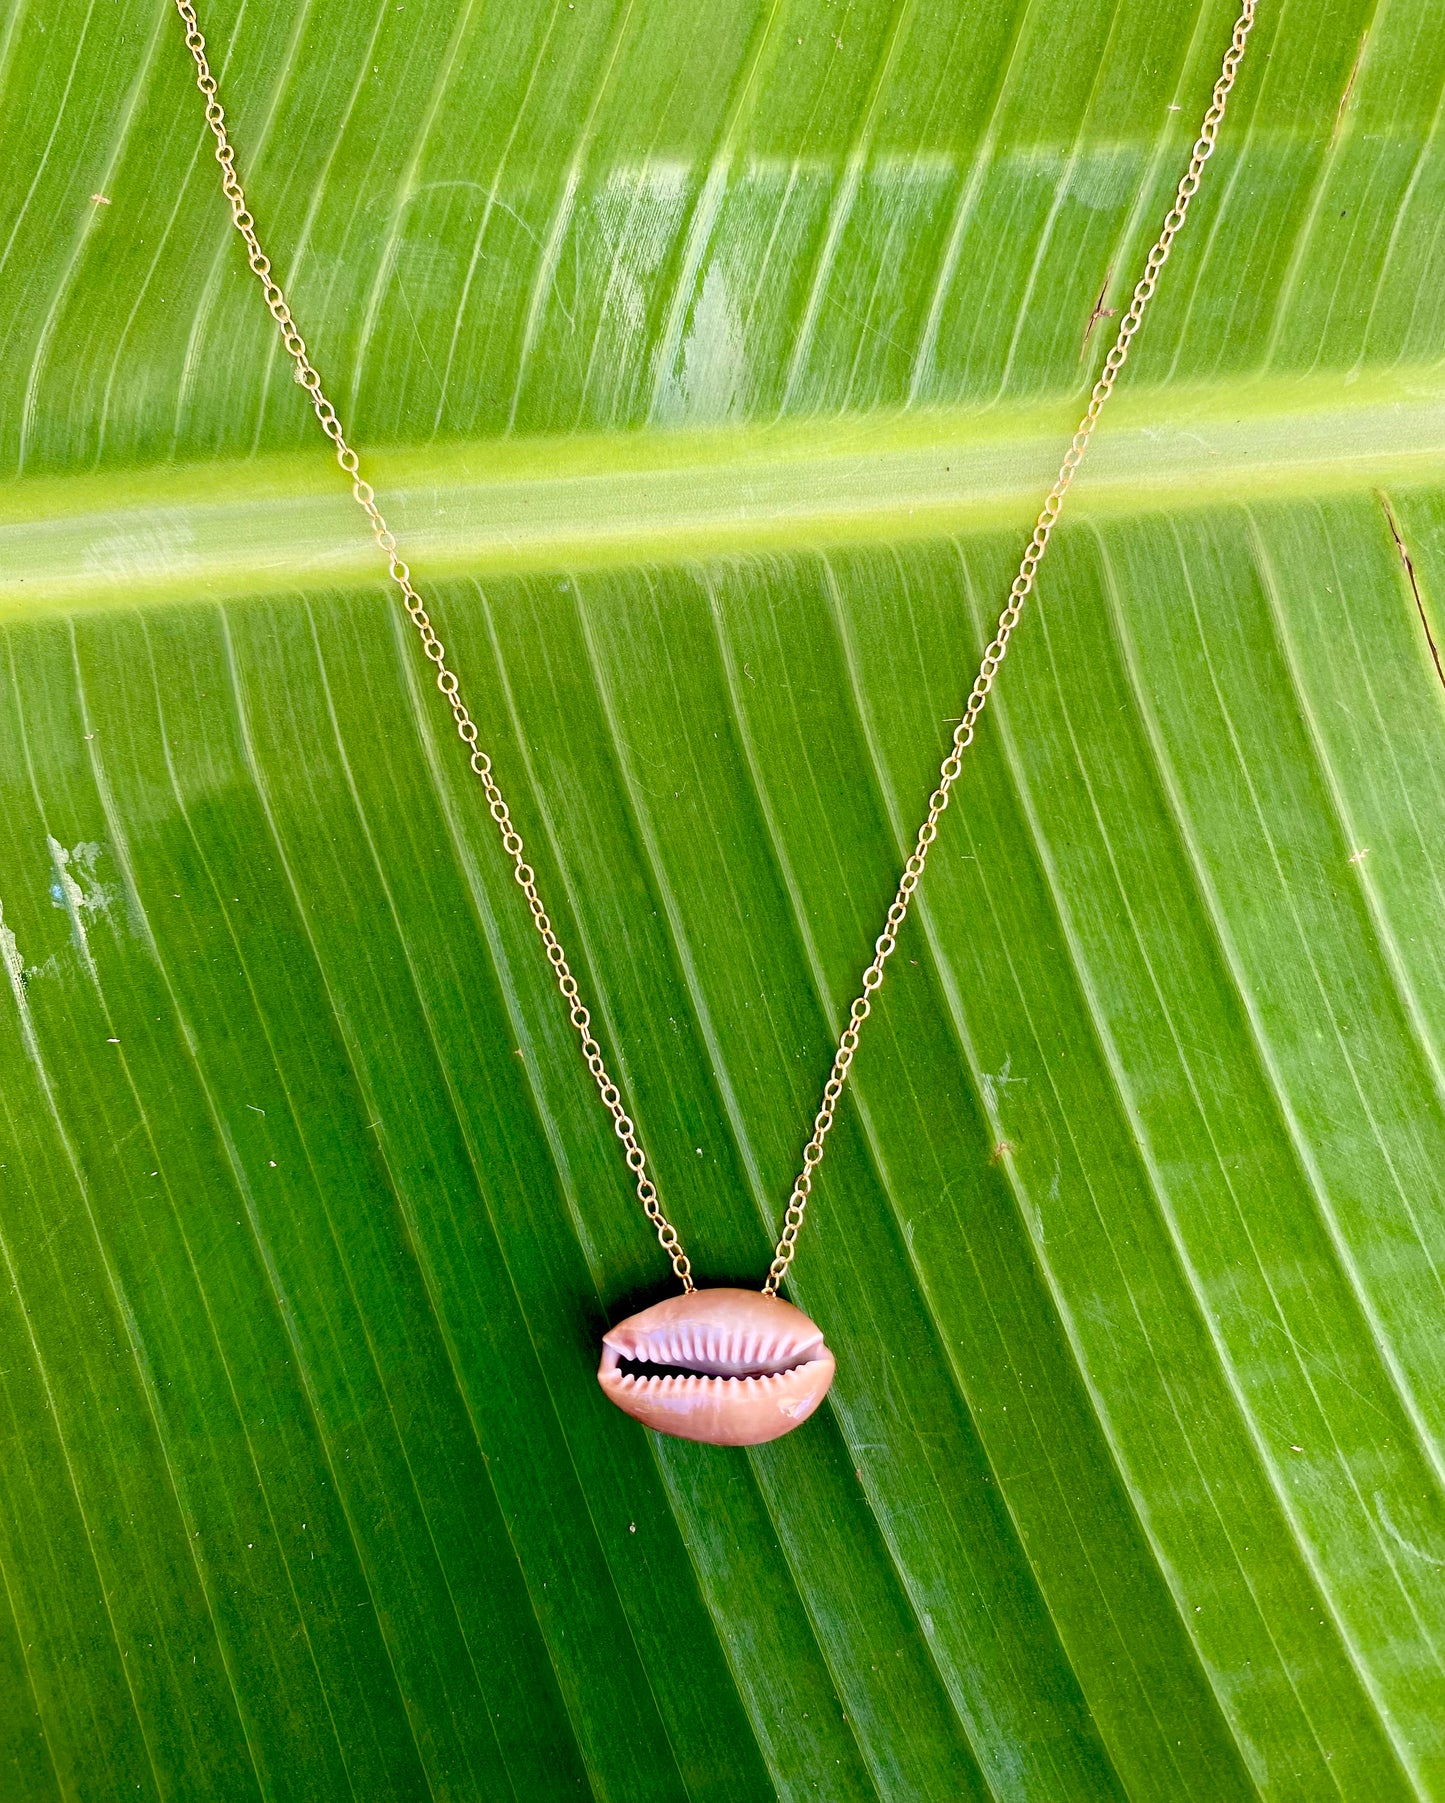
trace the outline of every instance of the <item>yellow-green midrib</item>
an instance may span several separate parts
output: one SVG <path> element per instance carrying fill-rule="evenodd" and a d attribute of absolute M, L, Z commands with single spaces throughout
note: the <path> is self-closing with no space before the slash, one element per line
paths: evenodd
<path fill-rule="evenodd" d="M 608 567 L 834 544 L 881 542 L 1028 524 L 1052 479 L 1081 405 L 1075 397 L 1027 409 L 928 410 L 721 429 L 509 440 L 376 452 L 367 463 L 391 525 L 422 577 Z M 13 482 L 0 490 L 0 619 L 95 607 L 237 597 L 367 579 L 380 571 L 376 553 L 323 446 L 275 457 Z M 1445 376 L 1425 370 L 1387 377 L 1215 385 L 1121 395 L 1105 418 L 1068 502 L 1069 515 L 1104 517 L 1275 497 L 1282 500 L 1432 479 L 1445 455 Z"/>

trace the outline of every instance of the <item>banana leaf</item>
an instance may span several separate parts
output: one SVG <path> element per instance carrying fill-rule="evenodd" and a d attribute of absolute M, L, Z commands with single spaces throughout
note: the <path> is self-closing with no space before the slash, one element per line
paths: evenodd
<path fill-rule="evenodd" d="M 447 711 L 280 347 L 232 227 L 170 0 L 8 0 L 0 30 L 0 1797 L 38 1799 L 1074 1800 L 1078 1803 L 1445 1798 L 1445 134 L 1445 37 L 1427 0 L 1264 0 L 1215 156 L 999 678 L 866 1033 L 789 1280 L 839 1358 L 829 1403 L 794 1436 L 744 1452 L 655 1437 L 611 1408 L 594 1383 L 599 1333 L 672 1289 Z M 964 0 L 218 0 L 201 14 L 257 225 L 449 650 L 675 1223 L 703 1282 L 760 1280 L 837 1038 L 1026 535 L 1174 190 L 1228 41 L 1233 6 Z"/>

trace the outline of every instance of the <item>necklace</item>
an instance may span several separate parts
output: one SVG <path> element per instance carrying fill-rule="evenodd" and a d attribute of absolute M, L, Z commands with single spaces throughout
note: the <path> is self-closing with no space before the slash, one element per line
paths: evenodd
<path fill-rule="evenodd" d="M 538 892 L 534 871 L 440 641 L 321 382 L 261 243 L 243 191 L 193 0 L 175 0 L 222 173 L 222 190 L 287 353 L 370 527 L 445 697 L 535 925 L 602 1101 L 612 1120 L 640 1201 L 683 1292 L 629 1318 L 604 1334 L 598 1377 L 605 1394 L 626 1413 L 661 1432 L 716 1445 L 758 1445 L 791 1431 L 816 1410 L 832 1383 L 836 1363 L 818 1326 L 777 1294 L 792 1262 L 818 1165 L 867 1019 L 978 722 L 1034 582 L 1067 493 L 1136 334 L 1215 144 L 1255 15 L 1257 0 L 1244 0 L 1189 162 L 1063 461 L 1036 521 L 950 747 L 836 1050 L 762 1290 L 697 1289 L 678 1235 L 664 1213 L 633 1123 L 608 1071 L 577 983 Z"/>

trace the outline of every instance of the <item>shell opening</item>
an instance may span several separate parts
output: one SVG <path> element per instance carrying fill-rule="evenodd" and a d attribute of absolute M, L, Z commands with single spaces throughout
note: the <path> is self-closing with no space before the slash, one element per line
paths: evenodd
<path fill-rule="evenodd" d="M 620 1375 L 638 1380 L 669 1378 L 698 1378 L 722 1381 L 733 1381 L 785 1375 L 812 1362 L 817 1353 L 810 1347 L 800 1355 L 789 1358 L 758 1361 L 722 1371 L 708 1368 L 705 1362 L 694 1364 L 658 1360 L 648 1356 L 619 1357 L 616 1367 Z"/>

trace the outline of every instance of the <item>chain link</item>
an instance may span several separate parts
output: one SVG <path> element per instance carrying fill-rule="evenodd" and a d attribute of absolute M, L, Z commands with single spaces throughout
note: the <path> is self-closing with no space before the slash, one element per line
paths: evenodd
<path fill-rule="evenodd" d="M 963 715 L 956 729 L 928 808 L 862 982 L 862 990 L 851 1006 L 785 1215 L 783 1227 L 763 1290 L 775 1295 L 793 1259 L 816 1172 L 859 1042 L 859 1035 L 907 914 L 967 749 L 1048 546 L 1064 500 L 1156 288 L 1159 274 L 1200 184 L 1203 167 L 1211 155 L 1255 15 L 1256 0 L 1245 0 L 1186 171 L 1094 388 L 1085 414 L 1064 456 L 1060 471 L 1038 516 L 992 640 L 985 651 Z"/>
<path fill-rule="evenodd" d="M 966 750 L 1035 580 L 1064 500 L 1139 327 L 1215 143 L 1255 14 L 1256 0 L 1245 0 L 1187 168 L 1064 459 L 1038 518 L 938 777 L 929 805 L 837 1048 L 763 1291 L 775 1295 L 792 1261 L 816 1173 L 871 1005 L 921 877 Z M 634 1128 L 591 1029 L 591 1018 L 540 896 L 511 816 L 445 653 L 352 449 L 329 400 L 258 238 L 246 201 L 192 0 L 175 0 L 195 69 L 232 217 L 287 353 L 382 553 L 446 699 L 542 942 L 603 1103 L 611 1115 L 640 1201 L 685 1292 L 694 1288 L 689 1260 L 663 1211 Z"/>
<path fill-rule="evenodd" d="M 459 737 L 468 749 L 471 768 L 482 784 L 488 807 L 527 903 L 601 1098 L 611 1116 L 644 1210 L 685 1291 L 693 1290 L 691 1267 L 675 1231 L 662 1210 L 635 1128 L 623 1105 L 619 1088 L 609 1075 L 577 983 L 538 892 L 534 874 L 487 755 L 478 745 L 478 731 L 462 698 L 458 678 L 445 662 L 445 649 L 435 631 L 368 484 L 361 475 L 357 452 L 350 446 L 293 319 L 286 297 L 260 244 L 237 172 L 216 82 L 207 60 L 204 40 L 192 0 L 175 0 L 196 70 L 196 83 L 206 101 L 205 119 L 215 139 L 215 156 L 222 169 L 222 189 L 284 346 L 295 367 L 296 380 L 306 390 L 323 431 L 332 442 L 339 465 L 350 481 L 353 497 L 364 512 L 428 657 L 436 667 L 436 683 L 450 706 Z"/>

